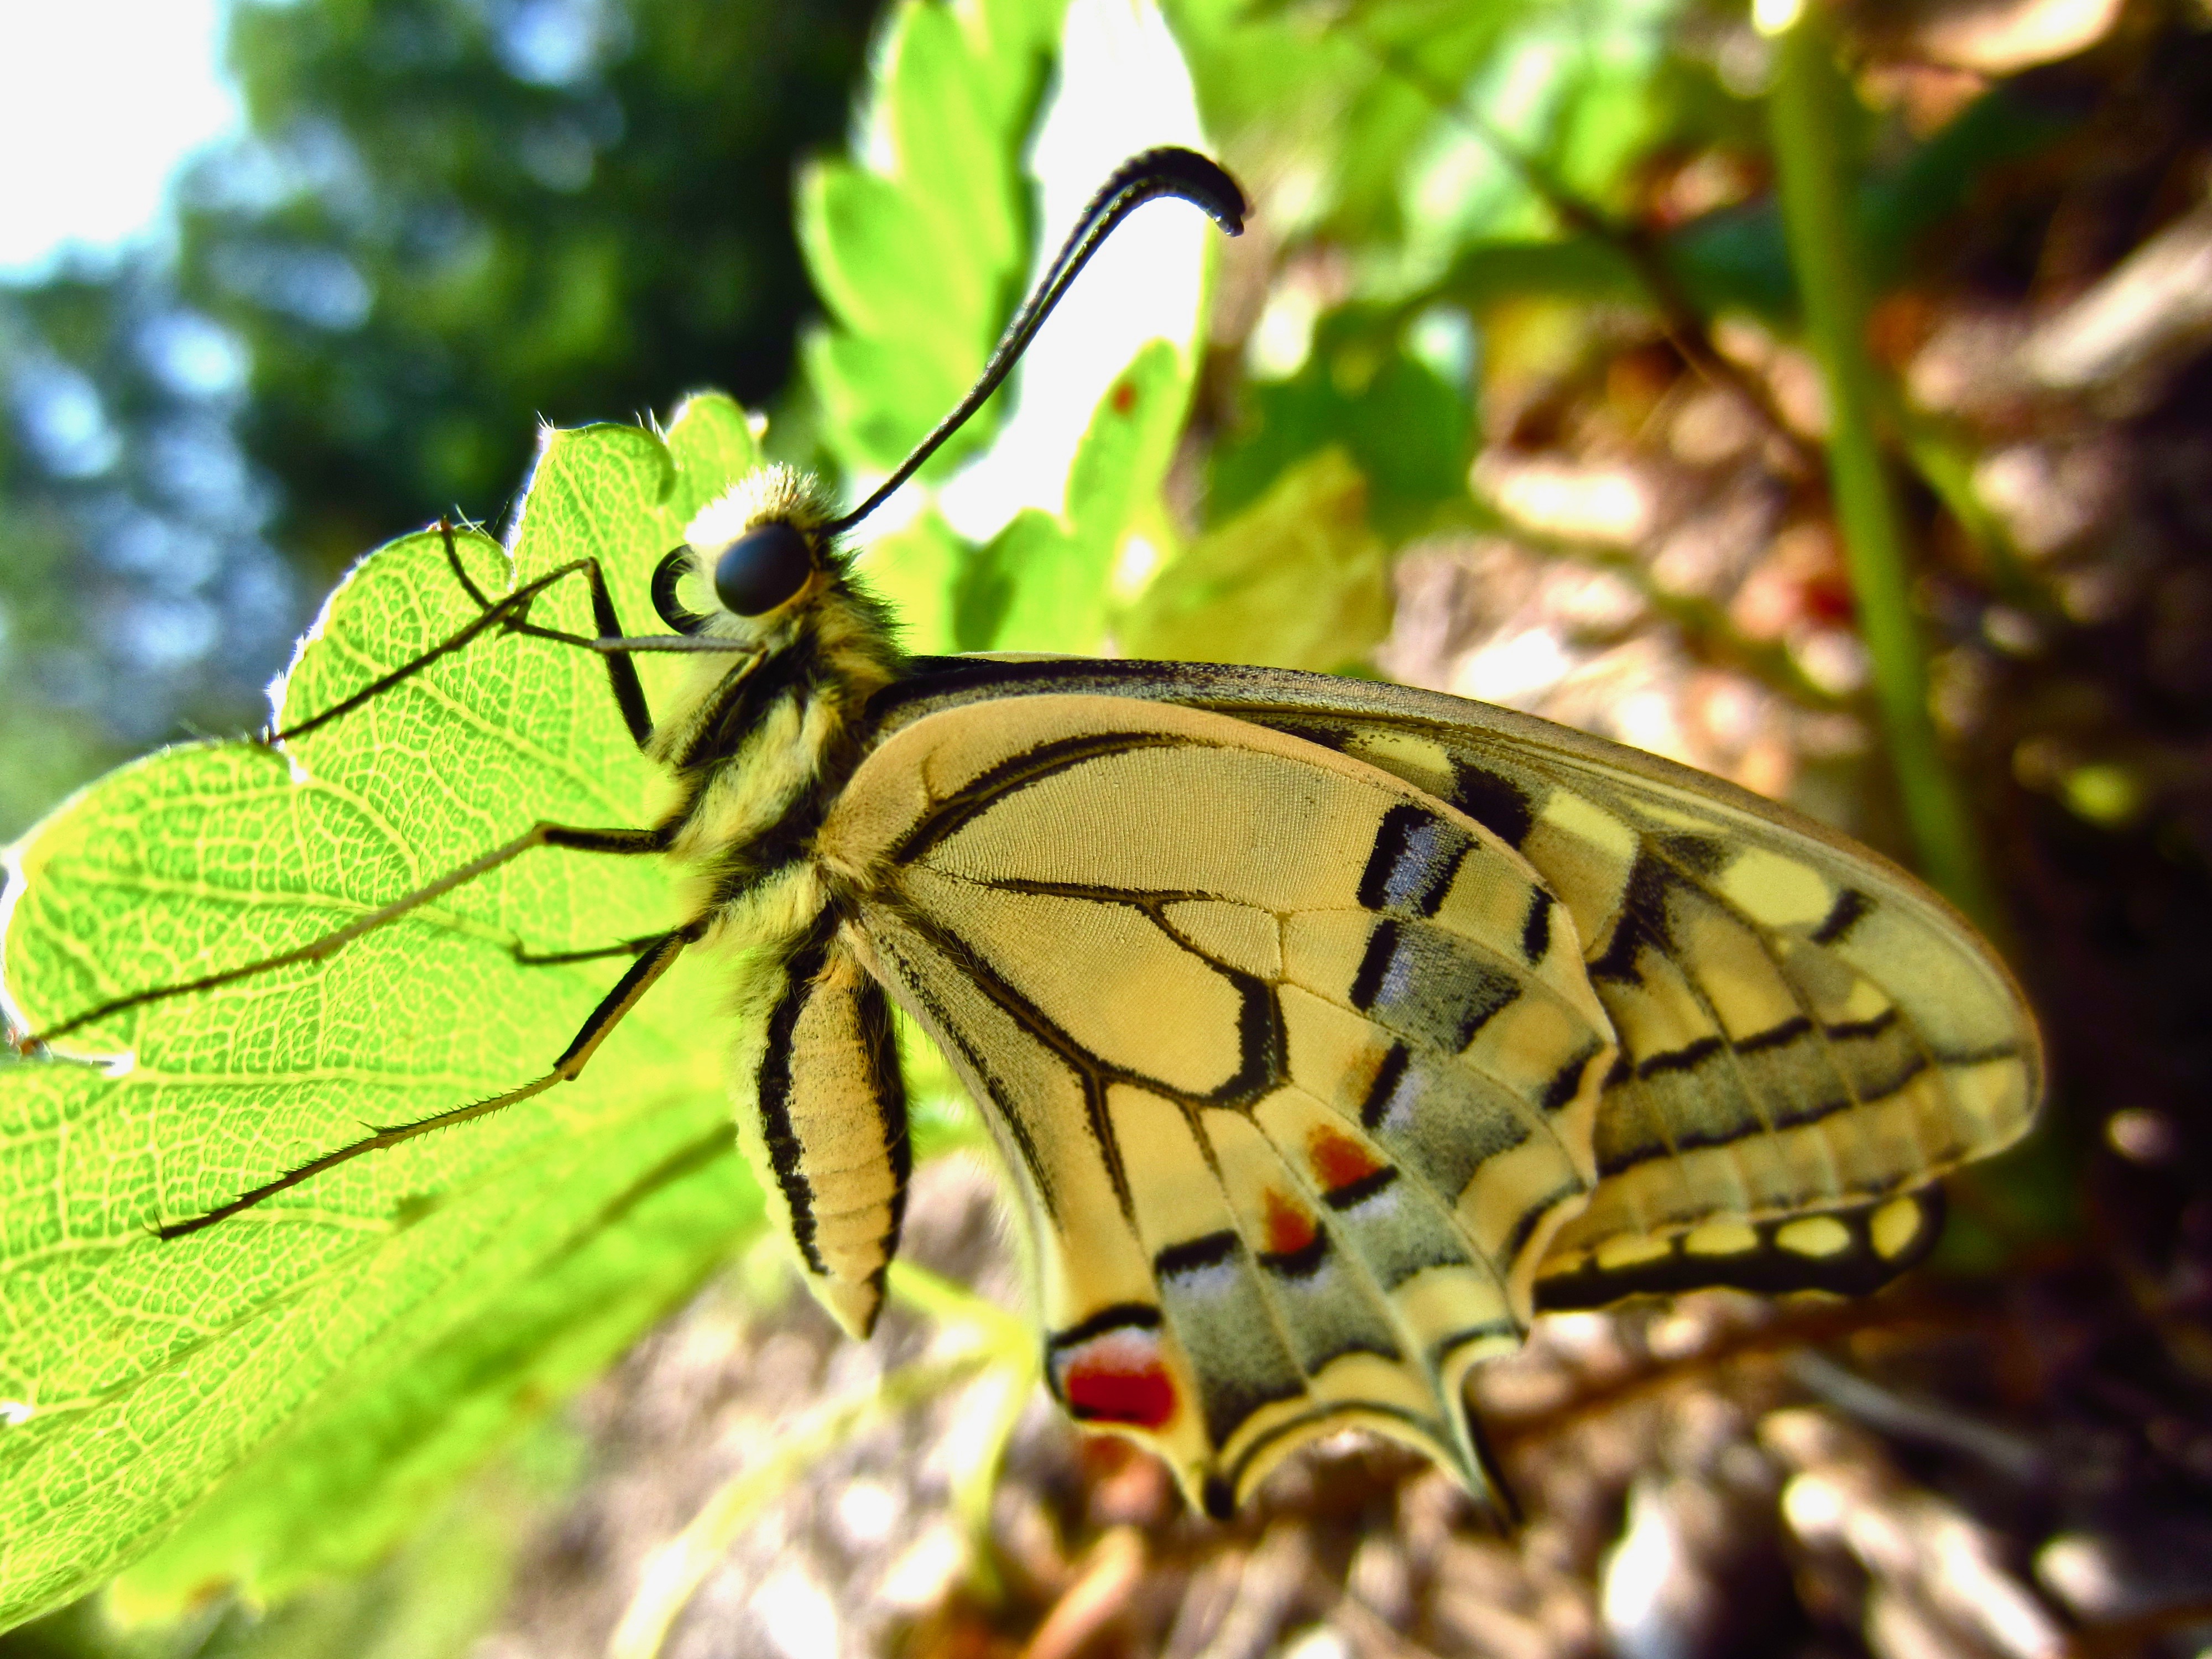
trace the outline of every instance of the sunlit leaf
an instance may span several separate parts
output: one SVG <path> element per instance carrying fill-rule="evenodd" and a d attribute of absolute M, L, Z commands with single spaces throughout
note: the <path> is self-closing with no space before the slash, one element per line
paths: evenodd
<path fill-rule="evenodd" d="M 216 1488 L 184 1528 L 126 1573 L 122 1590 L 140 1610 L 182 1613 L 213 1583 L 234 1580 L 257 1601 L 276 1601 L 320 1579 L 371 1568 L 454 1483 L 617 1359 L 641 1334 L 690 1295 L 760 1213 L 758 1192 L 725 1123 L 714 1122 L 697 1144 L 679 1149 L 604 1212 L 599 1223 L 532 1276 L 511 1285 L 477 1318 L 424 1348 L 401 1333 L 388 1365 L 360 1362 L 292 1428 Z"/>
<path fill-rule="evenodd" d="M 805 170 L 799 183 L 799 230 L 802 248 L 833 323 L 805 343 L 807 376 L 823 408 L 825 442 L 848 468 L 888 471 L 967 391 L 1016 302 L 1028 273 L 1032 232 L 1020 158 L 1066 0 L 998 0 L 957 8 L 907 0 L 892 10 L 882 41 L 864 158 L 824 161 Z M 933 465 L 938 475 L 989 438 L 990 420 L 975 421 Z"/>
<path fill-rule="evenodd" d="M 1388 631 L 1391 617 L 1387 550 L 1367 522 L 1367 483 L 1341 448 L 1331 446 L 1291 468 L 1251 507 L 1196 542 L 1162 571 L 1116 633 L 1132 656 L 1249 663 L 1328 672 L 1359 665 Z"/>
<path fill-rule="evenodd" d="M 599 947 L 670 926 L 677 911 L 661 863 L 539 850 L 364 938 L 328 960 L 112 1014 L 56 1043 L 63 1055 L 128 1056 L 108 1069 L 61 1059 L 0 1071 L 0 1620 L 46 1607 L 127 1563 L 212 1487 L 235 1479 L 214 1510 L 236 1549 L 211 1545 L 191 1559 L 230 1572 L 334 1502 L 355 1505 L 362 1532 L 332 1553 L 356 1558 L 385 1529 L 386 1482 L 423 1479 L 495 1437 L 536 1384 L 566 1386 L 648 1322 L 758 1223 L 757 1195 L 729 1156 L 720 994 L 704 962 L 682 966 L 609 1038 L 582 1079 L 492 1117 L 350 1163 L 210 1230 L 165 1243 L 147 1228 L 189 1217 L 380 1123 L 408 1122 L 542 1074 L 625 963 L 523 966 L 513 953 Z M 15 1017 L 35 1030 L 111 998 L 293 948 L 387 902 L 543 819 L 595 826 L 643 823 L 652 773 L 623 729 L 595 656 L 520 637 L 483 638 L 280 754 L 240 741 L 173 748 L 111 775 L 67 805 L 22 844 L 3 960 Z M 723 398 L 699 398 L 668 436 L 613 427 L 554 434 L 539 465 L 514 557 L 522 579 L 587 554 L 603 561 L 623 617 L 647 626 L 648 573 L 696 507 L 754 458 L 742 413 Z M 433 535 L 412 535 L 366 559 L 335 595 L 289 677 L 283 714 L 296 721 L 457 629 L 476 614 Z M 497 592 L 510 580 L 501 549 L 473 534 L 460 547 L 478 584 Z M 588 630 L 582 584 L 548 593 L 534 620 Z M 416 1443 L 442 1393 L 479 1419 Z M 357 1438 L 418 1444 L 413 1462 L 367 1460 Z"/>

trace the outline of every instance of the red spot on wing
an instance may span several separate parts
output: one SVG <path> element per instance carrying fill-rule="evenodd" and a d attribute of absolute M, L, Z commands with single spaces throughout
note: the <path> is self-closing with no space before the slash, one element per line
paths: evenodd
<path fill-rule="evenodd" d="M 1366 1149 L 1348 1135 L 1326 1126 L 1316 1127 L 1309 1135 L 1307 1150 L 1316 1180 L 1324 1192 L 1334 1192 L 1371 1176 L 1384 1165 Z"/>
<path fill-rule="evenodd" d="M 1266 1253 L 1280 1257 L 1295 1255 L 1310 1246 L 1318 1231 L 1311 1216 L 1271 1188 L 1265 1194 Z"/>
<path fill-rule="evenodd" d="M 1120 1424 L 1158 1431 L 1175 1415 L 1177 1390 L 1161 1356 L 1158 1337 L 1147 1332 L 1129 1329 L 1109 1333 L 1080 1346 L 1060 1359 L 1060 1389 L 1072 1414 L 1079 1420 Z"/>
<path fill-rule="evenodd" d="M 1135 407 L 1138 394 L 1133 384 L 1127 380 L 1115 384 L 1111 394 L 1111 406 L 1116 414 L 1126 416 Z"/>

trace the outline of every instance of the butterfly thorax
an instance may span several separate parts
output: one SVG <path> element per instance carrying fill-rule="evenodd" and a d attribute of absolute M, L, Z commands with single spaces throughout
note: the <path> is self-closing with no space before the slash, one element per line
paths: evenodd
<path fill-rule="evenodd" d="M 826 804 L 842 788 L 866 748 L 869 698 L 897 677 L 899 658 L 877 602 L 835 572 L 756 657 L 696 677 L 656 728 L 651 753 L 671 774 L 675 797 L 660 819 L 672 831 L 670 855 L 704 878 L 702 908 L 727 904 L 804 860 Z"/>

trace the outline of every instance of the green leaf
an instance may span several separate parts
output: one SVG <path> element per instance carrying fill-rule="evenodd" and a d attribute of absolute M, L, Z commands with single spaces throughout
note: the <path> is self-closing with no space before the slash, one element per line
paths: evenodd
<path fill-rule="evenodd" d="M 758 1225 L 757 1201 L 728 1157 L 721 1006 L 712 963 L 686 961 L 610 1036 L 581 1079 L 486 1119 L 351 1162 L 205 1231 L 162 1243 L 148 1224 L 187 1218 L 380 1123 L 409 1122 L 542 1075 L 625 964 L 520 965 L 512 952 L 599 947 L 671 926 L 678 910 L 662 863 L 539 849 L 360 939 L 330 958 L 109 1015 L 54 1044 L 62 1055 L 130 1057 L 110 1064 L 22 1063 L 0 1078 L 0 1621 L 47 1607 L 127 1565 L 222 1482 L 208 1544 L 175 1547 L 210 1574 L 303 1573 L 315 1556 L 285 1531 L 330 1525 L 329 1502 L 357 1506 L 359 1529 L 333 1553 L 354 1558 L 397 1526 L 402 1493 L 502 1433 L 534 1382 L 566 1388 Z M 171 983 L 304 945 L 544 820 L 596 826 L 645 823 L 653 773 L 626 734 L 596 655 L 519 636 L 486 636 L 279 753 L 240 741 L 173 748 L 110 775 L 66 805 L 21 845 L 3 960 L 15 1016 L 37 1030 L 121 994 Z M 588 554 L 603 561 L 622 616 L 645 623 L 650 571 L 696 507 L 756 459 L 742 411 L 708 397 L 692 401 L 667 437 L 611 426 L 552 434 L 540 459 L 513 561 L 521 580 Z M 334 594 L 286 682 L 285 719 L 319 711 L 473 617 L 434 535 L 413 535 L 371 555 Z M 440 1413 L 439 1391 L 471 1413 L 386 1480 L 356 1455 L 356 1433 L 397 1444 Z M 568 580 L 540 600 L 533 621 L 588 632 L 584 585 Z M 465 566 L 489 592 L 509 582 L 502 550 L 473 532 L 459 541 Z"/>
<path fill-rule="evenodd" d="M 1387 550 L 1367 523 L 1367 483 L 1341 448 L 1331 446 L 1285 471 L 1259 501 L 1196 543 L 1160 573 L 1116 631 L 1129 653 L 1137 657 L 1225 661 L 1331 672 L 1360 665 L 1389 630 L 1391 615 Z"/>
<path fill-rule="evenodd" d="M 1628 258 L 1619 246 L 1591 235 L 1558 240 L 1481 241 L 1463 251 L 1433 292 L 1473 311 L 1522 295 L 1635 304 L 1650 297 Z"/>
<path fill-rule="evenodd" d="M 680 1148 L 605 1208 L 599 1225 L 527 1280 L 504 1289 L 475 1319 L 424 1347 L 403 1334 L 390 1367 L 359 1362 L 349 1370 L 349 1393 L 334 1390 L 208 1497 L 182 1530 L 126 1572 L 118 1589 L 141 1613 L 181 1616 L 212 1583 L 233 1581 L 255 1602 L 276 1603 L 321 1579 L 368 1570 L 404 1538 L 447 1491 L 619 1357 L 640 1335 L 698 1289 L 703 1276 L 762 1216 L 760 1194 L 725 1122 L 714 1121 L 697 1145 Z"/>
<path fill-rule="evenodd" d="M 1419 529 L 1440 507 L 1463 501 L 1474 433 L 1471 392 L 1454 386 L 1406 348 L 1391 309 L 1354 303 L 1319 320 L 1310 356 L 1292 379 L 1250 387 L 1249 420 L 1214 454 L 1210 504 L 1218 521 L 1249 507 L 1295 463 L 1333 443 L 1343 445 L 1373 491 L 1369 510 L 1380 527 L 1399 538 Z"/>
<path fill-rule="evenodd" d="M 1072 465 L 1066 489 L 1066 510 L 1079 538 L 1103 559 L 1110 560 L 1122 539 L 1150 507 L 1171 461 L 1193 389 L 1180 352 L 1169 341 L 1157 338 L 1142 348 L 1124 373 L 1099 400 Z"/>
<path fill-rule="evenodd" d="M 902 0 L 884 25 L 874 98 L 863 120 L 872 136 L 866 164 L 832 160 L 804 172 L 799 191 L 799 240 L 834 325 L 804 343 L 805 372 L 823 410 L 823 441 L 845 467 L 887 472 L 968 390 L 1016 303 L 1029 268 L 1030 202 L 1019 161 L 1066 0 L 994 0 L 959 7 Z M 930 476 L 939 477 L 990 436 L 988 413 L 977 418 L 932 462 Z"/>
<path fill-rule="evenodd" d="M 571 1435 L 550 1427 L 512 1456 L 498 1460 L 451 1492 L 417 1520 L 411 1536 L 366 1571 L 325 1580 L 275 1602 L 235 1599 L 213 1607 L 201 1600 L 179 1615 L 172 1602 L 140 1598 L 136 1571 L 76 1607 L 100 1616 L 82 1648 L 34 1649 L 41 1659 L 465 1659 L 497 1624 L 509 1599 L 520 1559 L 556 1502 L 580 1449 Z M 343 1528 L 344 1517 L 325 1516 L 319 1524 Z"/>

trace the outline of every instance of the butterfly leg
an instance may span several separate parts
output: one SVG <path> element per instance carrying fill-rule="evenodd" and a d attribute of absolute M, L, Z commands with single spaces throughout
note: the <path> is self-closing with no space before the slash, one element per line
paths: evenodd
<path fill-rule="evenodd" d="M 215 988 L 280 968 L 325 960 L 352 942 L 506 864 L 534 848 L 549 847 L 617 855 L 654 854 L 665 850 L 668 838 L 661 830 L 580 828 L 541 822 L 506 843 L 337 929 L 289 950 L 234 968 L 173 984 L 110 999 L 54 1025 L 12 1039 L 18 1050 L 33 1050 L 96 1021 L 129 1009 Z"/>
<path fill-rule="evenodd" d="M 655 933 L 619 941 L 611 945 L 574 951 L 554 952 L 536 952 L 518 943 L 510 948 L 514 961 L 520 966 L 558 966 L 624 957 L 635 957 L 658 942 L 662 935 Z"/>
<path fill-rule="evenodd" d="M 404 1143 L 420 1135 L 491 1115 L 578 1077 L 599 1045 L 703 929 L 694 923 L 657 937 L 586 1018 L 573 1042 L 545 1074 L 516 1089 L 410 1123 L 378 1128 L 371 1134 L 313 1160 L 186 1221 L 159 1226 L 154 1231 L 162 1239 L 173 1239 L 204 1229 L 354 1158 Z"/>
<path fill-rule="evenodd" d="M 787 959 L 765 1022 L 750 1022 L 751 1048 L 739 1058 L 738 1074 L 753 1084 L 753 1099 L 738 1104 L 738 1133 L 785 1225 L 809 1288 L 841 1326 L 857 1338 L 868 1334 L 881 1308 L 886 1269 L 896 1249 L 911 1164 L 904 1087 L 885 994 L 838 935 L 836 915 L 825 909 Z"/>
<path fill-rule="evenodd" d="M 264 743 L 287 742 L 343 717 L 490 631 L 518 633 L 599 653 L 605 659 L 613 695 L 634 741 L 643 750 L 651 738 L 653 722 L 632 656 L 642 653 L 740 653 L 747 648 L 728 641 L 684 635 L 625 636 L 599 561 L 587 556 L 560 566 L 498 599 L 491 599 L 469 574 L 459 552 L 451 520 L 441 518 L 439 526 L 447 558 L 459 584 L 480 609 L 480 614 L 463 628 L 330 707 L 288 727 L 263 732 Z M 537 599 L 560 581 L 580 573 L 590 588 L 596 635 L 569 634 L 528 622 L 528 612 Z"/>

